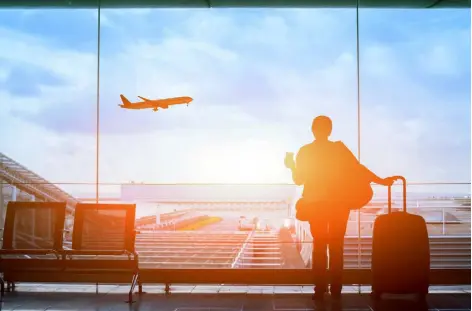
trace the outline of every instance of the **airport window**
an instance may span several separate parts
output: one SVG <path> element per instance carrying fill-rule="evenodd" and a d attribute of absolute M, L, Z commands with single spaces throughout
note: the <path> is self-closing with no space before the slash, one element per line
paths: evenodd
<path fill-rule="evenodd" d="M 355 156 L 379 176 L 404 175 L 408 181 L 408 209 L 426 218 L 431 241 L 447 238 L 469 252 L 459 258 L 438 257 L 432 248 L 432 268 L 470 267 L 470 10 L 361 9 L 356 21 L 356 9 L 103 9 L 71 9 L 0 10 L 0 46 L 8 47 L 0 51 L 0 115 L 2 183 L 0 202 L 2 224 L 8 201 L 67 201 L 66 229 L 74 228 L 73 209 L 76 203 L 136 203 L 136 249 L 152 255 L 141 255 L 141 269 L 231 269 L 286 269 L 310 267 L 312 238 L 307 224 L 293 220 L 293 206 L 300 194 L 283 162 L 285 151 L 295 152 L 313 139 L 310 127 L 314 116 L 329 115 L 333 121 L 332 140 L 342 140 Z M 346 269 L 369 268 L 373 219 L 386 211 L 386 188 L 376 185 L 373 202 L 359 212 L 351 212 L 346 233 Z M 287 265 L 282 257 L 289 239 L 303 243 L 297 264 Z M 394 187 L 394 210 L 401 208 L 400 188 Z M 72 232 L 65 233 L 65 246 L 72 242 Z M 281 242 L 281 233 L 296 229 Z"/>

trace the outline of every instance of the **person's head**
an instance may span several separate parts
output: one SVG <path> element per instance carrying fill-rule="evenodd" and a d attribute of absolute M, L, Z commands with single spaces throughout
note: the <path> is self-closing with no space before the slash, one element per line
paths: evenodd
<path fill-rule="evenodd" d="M 315 139 L 320 140 L 327 140 L 330 135 L 331 135 L 332 129 L 332 122 L 330 118 L 326 116 L 318 116 L 313 120 L 312 127 L 312 131 L 315 137 Z"/>

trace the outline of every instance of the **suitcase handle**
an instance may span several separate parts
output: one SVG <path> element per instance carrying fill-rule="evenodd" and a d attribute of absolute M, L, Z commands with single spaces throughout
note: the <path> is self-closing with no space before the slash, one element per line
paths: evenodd
<path fill-rule="evenodd" d="M 403 202 L 403 212 L 407 212 L 407 208 L 406 191 L 406 179 L 402 176 L 394 176 L 392 177 L 396 180 L 401 180 L 402 182 Z M 388 213 L 391 213 L 392 205 L 391 190 L 391 186 L 388 186 Z"/>

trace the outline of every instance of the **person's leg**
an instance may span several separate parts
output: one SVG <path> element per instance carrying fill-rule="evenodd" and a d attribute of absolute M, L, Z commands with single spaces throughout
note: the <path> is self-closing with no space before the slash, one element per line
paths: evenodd
<path fill-rule="evenodd" d="M 332 295 L 340 295 L 342 290 L 342 281 L 344 257 L 344 239 L 350 212 L 350 210 L 341 210 L 331 215 L 328 228 L 330 237 L 329 244 L 329 270 L 331 278 L 330 287 L 330 291 Z"/>
<path fill-rule="evenodd" d="M 328 232 L 328 219 L 320 215 L 315 220 L 310 222 L 310 229 L 313 239 L 312 267 L 313 275 L 315 279 L 315 294 L 322 295 L 327 291 L 327 254 Z"/>

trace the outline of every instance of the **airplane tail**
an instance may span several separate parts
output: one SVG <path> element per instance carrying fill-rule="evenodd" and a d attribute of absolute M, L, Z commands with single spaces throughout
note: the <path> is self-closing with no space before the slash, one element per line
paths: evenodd
<path fill-rule="evenodd" d="M 131 104 L 131 103 L 124 95 L 120 94 L 120 97 L 123 103 L 123 106 L 130 106 Z"/>

